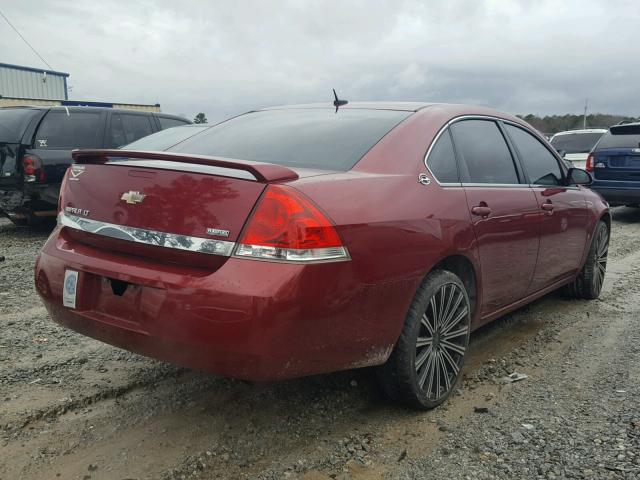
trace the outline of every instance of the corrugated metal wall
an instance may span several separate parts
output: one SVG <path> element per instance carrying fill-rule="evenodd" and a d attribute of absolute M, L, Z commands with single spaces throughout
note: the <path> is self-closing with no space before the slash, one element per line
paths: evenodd
<path fill-rule="evenodd" d="M 30 71 L 17 69 L 0 65 L 0 95 L 8 97 L 33 98 L 52 100 L 60 100 L 65 99 L 65 77 L 51 73 L 44 74 L 43 72 Z"/>

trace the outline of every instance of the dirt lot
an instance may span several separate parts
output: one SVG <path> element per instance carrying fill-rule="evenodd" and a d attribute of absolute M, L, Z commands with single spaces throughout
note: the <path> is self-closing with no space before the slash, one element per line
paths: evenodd
<path fill-rule="evenodd" d="M 192 479 L 234 478 L 326 480 L 330 478 L 343 479 L 625 478 L 640 479 L 640 210 L 616 209 L 609 268 L 602 299 L 593 302 L 569 300 L 553 294 L 473 334 L 465 377 L 458 391 L 443 407 L 423 414 L 399 409 L 381 397 L 368 369 L 266 385 L 252 385 L 183 369 L 131 354 L 62 329 L 51 322 L 33 290 L 32 269 L 36 254 L 48 232 L 18 228 L 0 219 L 0 254 L 7 257 L 0 267 L 0 479 Z M 527 374 L 529 378 L 510 385 L 500 379 L 515 371 Z"/>

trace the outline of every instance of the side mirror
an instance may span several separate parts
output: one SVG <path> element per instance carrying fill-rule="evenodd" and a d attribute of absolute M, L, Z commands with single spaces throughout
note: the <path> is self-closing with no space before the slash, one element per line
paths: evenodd
<path fill-rule="evenodd" d="M 567 175 L 567 179 L 569 184 L 578 185 L 592 185 L 593 179 L 590 173 L 582 169 L 578 168 L 569 168 Z"/>

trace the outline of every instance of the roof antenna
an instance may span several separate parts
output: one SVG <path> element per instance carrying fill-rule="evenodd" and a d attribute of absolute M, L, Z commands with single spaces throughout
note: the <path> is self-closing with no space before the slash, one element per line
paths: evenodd
<path fill-rule="evenodd" d="M 335 113 L 339 112 L 338 111 L 338 108 L 341 106 L 348 104 L 348 101 L 346 100 L 339 100 L 335 89 L 333 89 L 333 92 L 335 100 L 334 100 L 333 104 L 335 107 Z"/>

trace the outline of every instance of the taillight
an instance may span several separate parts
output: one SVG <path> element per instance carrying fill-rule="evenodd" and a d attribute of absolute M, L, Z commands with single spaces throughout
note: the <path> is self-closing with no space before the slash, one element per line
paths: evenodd
<path fill-rule="evenodd" d="M 593 172 L 594 170 L 594 157 L 593 153 L 590 153 L 587 158 L 586 164 L 585 166 L 585 170 L 589 172 Z"/>
<path fill-rule="evenodd" d="M 38 156 L 34 155 L 25 155 L 22 160 L 23 167 L 24 179 L 27 182 L 45 182 L 45 172 L 42 164 L 42 160 Z"/>
<path fill-rule="evenodd" d="M 290 187 L 269 185 L 249 220 L 236 248 L 234 255 L 241 257 L 297 262 L 301 262 L 348 259 L 349 255 L 332 223 L 323 212 L 302 194 Z"/>

